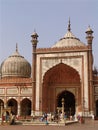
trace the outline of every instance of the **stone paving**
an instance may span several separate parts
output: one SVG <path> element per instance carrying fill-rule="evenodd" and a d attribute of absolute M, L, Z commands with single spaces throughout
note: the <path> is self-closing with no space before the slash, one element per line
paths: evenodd
<path fill-rule="evenodd" d="M 98 130 L 98 120 L 94 121 L 96 120 L 86 120 L 84 124 L 79 123 L 71 124 L 63 126 L 55 125 L 56 126 L 50 125 L 25 125 L 27 126 L 23 125 L 4 125 L 6 126 L 0 125 L 0 130 Z"/>

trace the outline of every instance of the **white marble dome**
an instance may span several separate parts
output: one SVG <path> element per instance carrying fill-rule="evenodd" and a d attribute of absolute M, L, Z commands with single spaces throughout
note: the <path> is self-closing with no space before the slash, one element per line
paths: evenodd
<path fill-rule="evenodd" d="M 2 62 L 0 69 L 1 72 L 1 76 L 2 78 L 7 77 L 17 77 L 26 78 L 31 76 L 31 66 L 29 62 L 22 56 L 19 54 L 17 47 L 16 46 L 16 51 L 10 56 L 5 60 Z"/>
<path fill-rule="evenodd" d="M 70 20 L 68 26 L 68 31 L 67 32 L 64 36 L 63 38 L 62 38 L 56 43 L 52 46 L 52 48 L 57 47 L 57 48 L 60 47 L 70 47 L 81 46 L 85 46 L 85 44 L 78 39 L 80 38 L 75 37 L 75 36 L 71 31 L 70 24 Z"/>

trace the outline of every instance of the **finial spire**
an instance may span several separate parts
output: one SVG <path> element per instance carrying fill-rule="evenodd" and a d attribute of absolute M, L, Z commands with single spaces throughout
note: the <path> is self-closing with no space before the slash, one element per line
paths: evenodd
<path fill-rule="evenodd" d="M 69 17 L 68 27 L 68 31 L 72 30 L 71 29 L 70 26 L 71 24 L 70 23 L 70 19 Z"/>
<path fill-rule="evenodd" d="M 36 33 L 36 29 L 34 27 L 34 33 Z"/>
<path fill-rule="evenodd" d="M 16 43 L 16 52 L 18 52 L 18 43 Z"/>

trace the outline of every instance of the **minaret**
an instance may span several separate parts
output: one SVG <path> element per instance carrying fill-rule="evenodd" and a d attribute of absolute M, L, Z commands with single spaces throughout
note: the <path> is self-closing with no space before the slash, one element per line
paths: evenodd
<path fill-rule="evenodd" d="M 38 41 L 38 34 L 34 31 L 35 32 L 31 35 L 32 39 L 31 41 L 32 45 L 32 113 L 31 114 L 35 115 L 35 111 L 36 99 L 36 49 Z"/>
<path fill-rule="evenodd" d="M 91 30 L 90 25 L 85 33 L 88 35 L 86 37 L 88 45 L 92 46 L 90 45 L 92 45 L 93 37 L 92 33 L 93 34 L 92 28 Z"/>
<path fill-rule="evenodd" d="M 93 113 L 94 108 L 93 110 L 94 105 L 93 94 L 93 86 L 92 82 L 93 76 L 93 59 L 92 48 L 93 34 L 92 36 L 93 32 L 92 29 L 90 27 L 90 25 L 85 33 L 88 35 L 86 36 L 88 47 L 88 77 L 89 91 L 89 102 L 90 108 L 89 108 L 91 113 L 93 114 Z"/>

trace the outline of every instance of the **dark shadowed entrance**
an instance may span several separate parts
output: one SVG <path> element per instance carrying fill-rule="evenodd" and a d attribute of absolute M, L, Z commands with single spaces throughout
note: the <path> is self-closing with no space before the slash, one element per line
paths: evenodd
<path fill-rule="evenodd" d="M 68 116 L 76 114 L 75 113 L 75 97 L 71 92 L 67 91 L 64 91 L 58 95 L 57 102 L 57 107 L 62 107 L 62 98 L 64 98 L 64 110 L 65 112 Z"/>
<path fill-rule="evenodd" d="M 26 98 L 22 100 L 21 103 L 21 115 L 23 116 L 27 116 L 31 115 L 31 101 L 28 99 Z"/>
<path fill-rule="evenodd" d="M 7 106 L 11 108 L 11 113 L 15 115 L 17 115 L 17 101 L 16 100 L 12 98 L 13 99 L 8 100 L 7 105 Z"/>
<path fill-rule="evenodd" d="M 98 118 L 98 99 L 96 102 L 96 115 Z"/>

